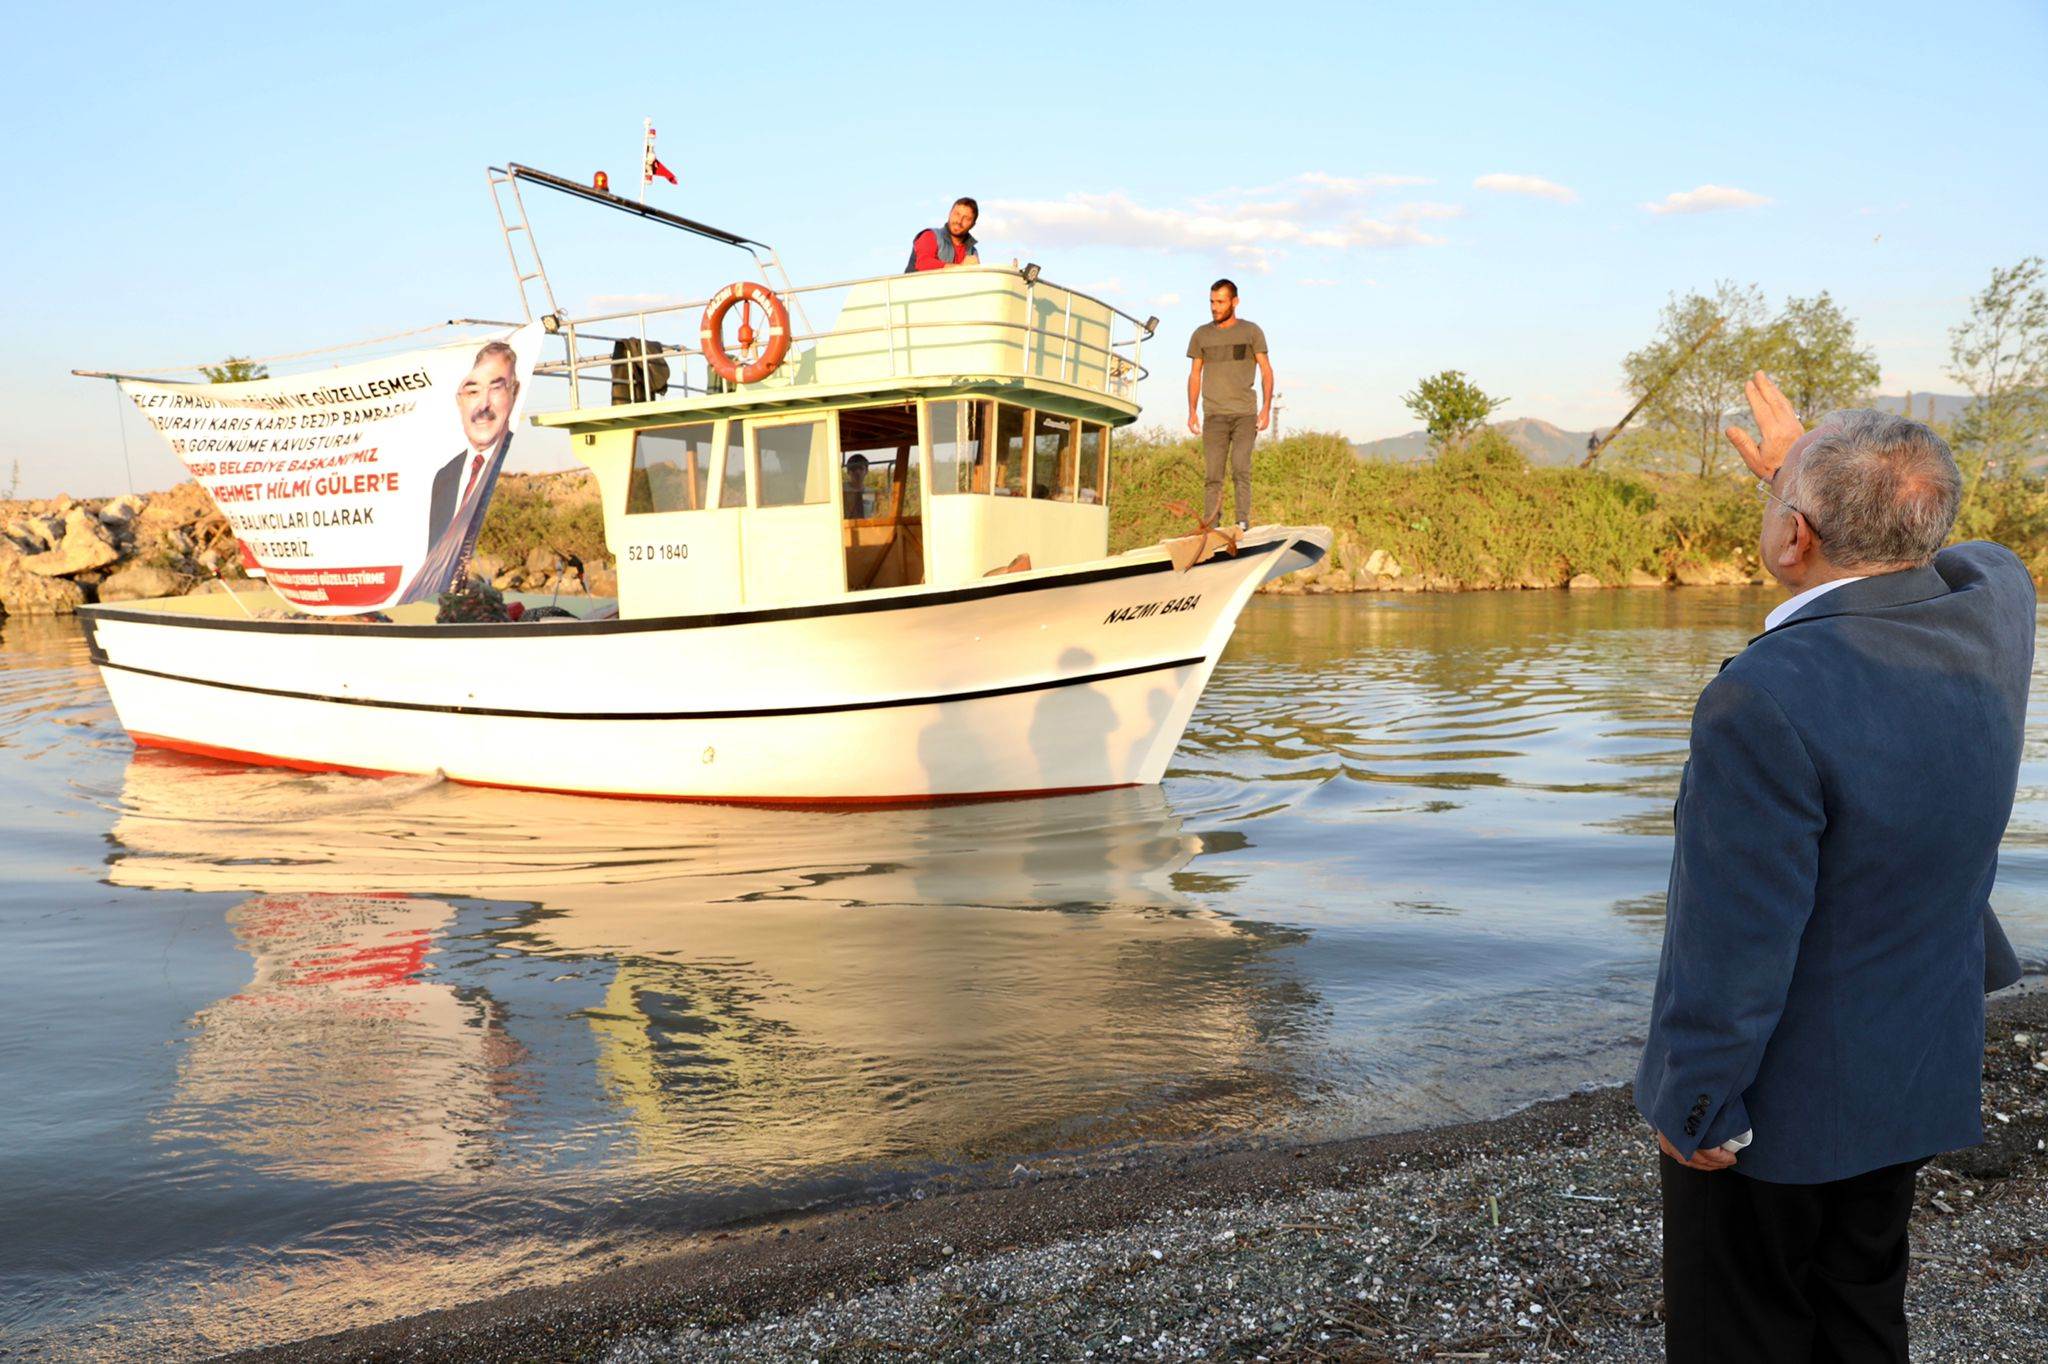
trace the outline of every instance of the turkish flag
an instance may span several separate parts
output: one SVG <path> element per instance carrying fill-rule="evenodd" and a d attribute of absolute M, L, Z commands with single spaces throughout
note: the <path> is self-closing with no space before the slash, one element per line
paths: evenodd
<path fill-rule="evenodd" d="M 651 159 L 651 175 L 663 178 L 673 185 L 678 183 L 677 178 L 659 159 Z"/>

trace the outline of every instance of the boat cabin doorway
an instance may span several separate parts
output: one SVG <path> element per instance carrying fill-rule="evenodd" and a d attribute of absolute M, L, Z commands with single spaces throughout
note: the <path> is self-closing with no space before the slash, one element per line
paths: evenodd
<path fill-rule="evenodd" d="M 925 569 L 917 408 L 913 403 L 841 409 L 839 419 L 842 503 L 842 538 L 848 591 L 863 591 L 924 583 Z"/>

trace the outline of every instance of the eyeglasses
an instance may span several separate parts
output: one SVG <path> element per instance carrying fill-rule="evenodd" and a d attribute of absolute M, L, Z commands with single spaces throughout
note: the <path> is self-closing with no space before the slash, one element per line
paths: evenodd
<path fill-rule="evenodd" d="M 1810 530 L 1816 539 L 1823 538 L 1815 520 L 1810 514 L 1776 494 L 1769 482 L 1759 479 L 1756 483 L 1755 490 L 1759 504 L 1767 508 L 1770 502 L 1775 501 L 1788 510 L 1804 518 Z"/>

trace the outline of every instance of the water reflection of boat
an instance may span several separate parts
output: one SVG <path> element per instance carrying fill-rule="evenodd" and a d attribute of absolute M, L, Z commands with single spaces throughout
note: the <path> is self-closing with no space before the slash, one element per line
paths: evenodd
<path fill-rule="evenodd" d="M 600 1126 L 625 1120 L 641 1162 L 684 1177 L 721 1181 L 902 1159 L 1231 1126 L 1233 1115 L 1290 1102 L 1268 1048 L 1273 1031 L 1295 1027 L 1303 999 L 1262 963 L 1285 937 L 1207 911 L 1173 885 L 1200 848 L 1156 788 L 1020 804 L 912 808 L 857 816 L 706 806 L 680 829 L 668 807 L 258 770 L 138 753 L 128 770 L 108 878 L 123 886 L 264 892 L 229 912 L 259 979 L 326 979 L 333 966 L 403 949 L 434 969 L 390 972 L 385 996 L 329 984 L 334 1003 L 301 1015 L 231 999 L 201 1012 L 180 1104 L 239 1103 L 232 1122 L 266 1128 L 246 1144 L 268 1150 L 295 1137 L 305 1104 L 402 1109 L 398 1127 L 463 1127 L 438 1169 L 460 1169 L 507 1116 L 488 1107 L 521 1047 L 548 1079 L 517 1082 L 553 1108 L 596 1107 Z M 349 1028 L 382 1034 L 353 1044 L 384 1067 L 375 1087 L 326 1055 Z M 517 1016 L 559 1021 L 498 1041 L 502 995 L 519 991 Z M 298 946 L 266 929 L 280 904 L 296 905 L 307 938 Z M 223 1083 L 244 1049 L 257 1053 L 243 1090 Z M 484 911 L 464 916 L 434 896 L 482 897 Z M 375 1177 L 381 1152 L 360 1149 L 361 1176 Z M 462 1043 L 429 1034 L 429 1019 L 445 1019 Z M 312 925 L 347 922 L 363 931 L 322 936 Z M 344 1011 L 349 999 L 392 1009 Z"/>
<path fill-rule="evenodd" d="M 1073 904 L 1179 906 L 1170 880 L 1200 849 L 1157 788 L 1102 792 L 1035 805 L 933 806 L 875 810 L 853 816 L 828 811 L 706 806 L 679 820 L 671 807 L 448 785 L 429 778 L 367 778 L 321 773 L 293 774 L 143 749 L 126 768 L 107 877 L 111 883 L 150 889 L 359 892 L 482 896 L 555 902 L 556 891 L 575 886 L 577 901 L 632 885 L 663 883 L 662 902 L 714 904 L 811 897 L 833 905 L 919 904 L 1051 907 Z"/>
<path fill-rule="evenodd" d="M 238 945 L 254 959 L 254 976 L 242 989 L 198 1011 L 180 1068 L 176 1105 L 162 1127 L 173 1138 L 199 1135 L 277 1172 L 344 1181 L 445 1176 L 486 1165 L 516 1052 L 493 1002 L 424 976 L 428 951 L 453 914 L 445 902 L 401 895 L 298 893 L 256 896 L 233 907 L 226 917 Z M 236 1114 L 228 1123 L 212 1121 L 224 1111 Z"/>

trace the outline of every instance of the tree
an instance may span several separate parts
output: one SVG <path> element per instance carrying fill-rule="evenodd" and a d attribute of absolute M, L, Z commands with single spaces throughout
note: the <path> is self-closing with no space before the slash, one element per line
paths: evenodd
<path fill-rule="evenodd" d="M 1415 390 L 1402 396 L 1405 405 L 1425 426 L 1432 446 L 1439 451 L 1462 441 L 1486 422 L 1487 418 L 1509 399 L 1492 397 L 1469 381 L 1461 371 L 1447 370 L 1420 380 Z"/>
<path fill-rule="evenodd" d="M 1665 447 L 1704 478 L 1715 474 L 1728 448 L 1722 433 L 1728 415 L 1743 404 L 1743 384 L 1768 355 L 1770 335 L 1762 295 L 1755 285 L 1741 287 L 1722 280 L 1712 297 L 1697 293 L 1672 297 L 1660 314 L 1659 331 L 1650 343 L 1624 358 L 1625 384 L 1634 396 L 1643 400 L 1646 431 L 1637 443 Z M 1719 318 L 1721 327 L 1689 357 L 1688 352 Z"/>
<path fill-rule="evenodd" d="M 1830 411 L 1866 405 L 1879 380 L 1880 371 L 1874 350 L 1857 347 L 1854 323 L 1825 290 L 1810 299 L 1788 297 L 1782 314 L 1771 324 L 1762 364 L 1808 426 Z"/>
<path fill-rule="evenodd" d="M 230 356 L 219 366 L 200 366 L 200 370 L 213 383 L 223 383 L 240 382 L 268 377 L 267 367 L 246 358 Z"/>
<path fill-rule="evenodd" d="M 2048 438 L 2048 294 L 2043 257 L 2031 256 L 2010 267 L 1994 268 L 1990 284 L 1972 300 L 1970 318 L 1952 329 L 1950 375 L 1964 384 L 1975 400 L 1959 419 L 1952 433 L 1959 453 L 1982 461 L 1987 470 L 2017 471 Z"/>

